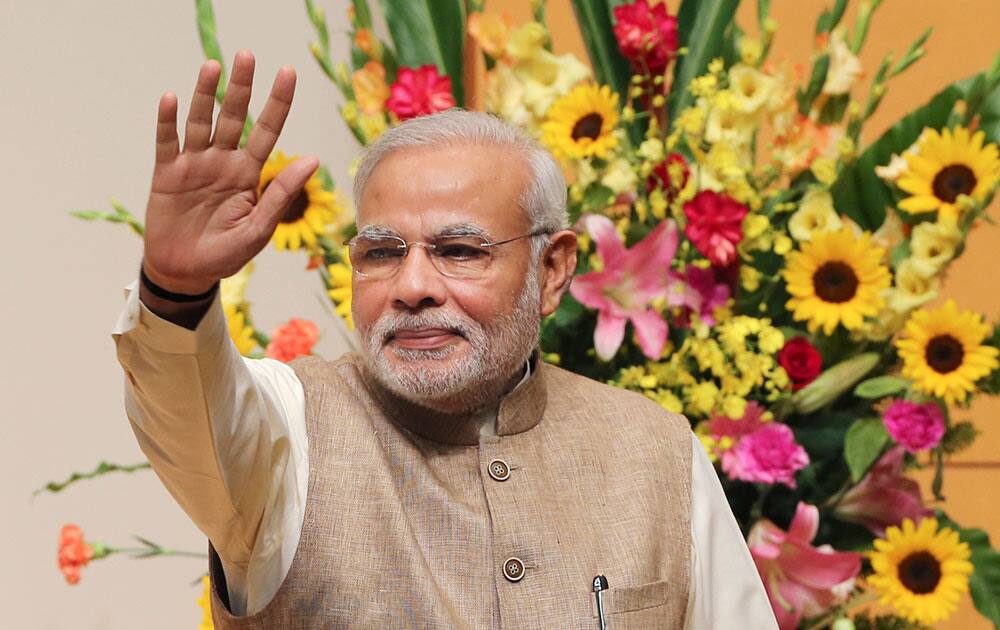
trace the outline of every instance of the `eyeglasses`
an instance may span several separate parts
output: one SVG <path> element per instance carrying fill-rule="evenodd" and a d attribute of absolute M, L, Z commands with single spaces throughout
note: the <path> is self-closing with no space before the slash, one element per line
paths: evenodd
<path fill-rule="evenodd" d="M 424 248 L 436 270 L 443 275 L 452 278 L 472 278 L 482 274 L 488 270 L 492 261 L 494 247 L 526 238 L 549 234 L 548 230 L 537 230 L 530 233 L 497 242 L 484 242 L 480 236 L 447 236 L 437 238 L 430 242 L 414 241 L 408 243 L 399 236 L 357 236 L 344 242 L 350 249 L 350 261 L 355 272 L 366 278 L 376 280 L 388 278 L 398 272 L 412 247 L 419 246 Z"/>

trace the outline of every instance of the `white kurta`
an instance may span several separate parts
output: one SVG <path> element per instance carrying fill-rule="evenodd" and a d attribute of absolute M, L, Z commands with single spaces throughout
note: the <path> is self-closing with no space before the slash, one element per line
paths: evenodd
<path fill-rule="evenodd" d="M 308 454 L 303 387 L 289 365 L 270 359 L 244 359 L 231 343 L 218 293 L 207 313 L 193 332 L 160 318 L 141 303 L 136 280 L 125 289 L 126 304 L 112 333 L 125 374 L 125 407 L 135 436 L 159 478 L 189 517 L 213 543 L 223 562 L 232 610 L 236 614 L 252 614 L 264 608 L 278 590 L 291 565 L 302 529 L 308 481 Z M 714 469 L 696 437 L 692 433 L 691 510 L 692 563 L 686 628 L 701 630 L 741 628 L 766 629 L 777 627 L 766 594 Z M 291 448 L 272 448 L 278 443 Z"/>

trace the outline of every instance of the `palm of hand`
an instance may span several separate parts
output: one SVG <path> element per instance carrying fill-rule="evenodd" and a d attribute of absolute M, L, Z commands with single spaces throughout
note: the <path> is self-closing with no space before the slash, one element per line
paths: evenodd
<path fill-rule="evenodd" d="M 232 76 L 213 135 L 212 130 L 214 94 L 221 69 L 213 60 L 202 66 L 187 122 L 184 151 L 180 151 L 176 128 L 176 98 L 169 92 L 161 96 L 157 130 L 157 160 L 147 207 L 144 267 L 152 281 L 177 293 L 199 293 L 211 287 L 219 279 L 235 273 L 267 244 L 281 216 L 318 164 L 315 158 L 301 158 L 284 169 L 258 200 L 257 189 L 261 168 L 272 150 L 290 107 L 295 81 L 294 69 L 281 68 L 261 118 L 252 129 L 245 148 L 238 148 L 249 102 L 254 60 L 248 51 L 238 52 Z"/>

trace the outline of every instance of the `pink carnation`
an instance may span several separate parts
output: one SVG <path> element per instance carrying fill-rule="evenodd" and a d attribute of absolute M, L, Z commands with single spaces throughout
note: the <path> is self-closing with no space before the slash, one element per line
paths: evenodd
<path fill-rule="evenodd" d="M 632 3 L 618 6 L 613 9 L 615 21 L 613 30 L 623 56 L 638 70 L 646 69 L 653 75 L 662 74 L 678 51 L 678 36 L 677 19 L 667 13 L 667 7 L 663 2 L 650 7 L 648 0 L 638 0 Z"/>
<path fill-rule="evenodd" d="M 722 468 L 730 478 L 755 483 L 781 483 L 791 488 L 796 488 L 795 474 L 809 463 L 808 453 L 795 441 L 793 433 L 787 425 L 776 422 L 764 423 L 751 433 L 745 435 L 730 449 L 721 456 Z"/>
<path fill-rule="evenodd" d="M 436 66 L 428 64 L 415 69 L 404 67 L 399 69 L 397 79 L 390 87 L 391 96 L 386 103 L 387 108 L 397 115 L 402 120 L 446 110 L 457 105 L 451 93 L 451 79 L 447 76 L 439 75 Z"/>
<path fill-rule="evenodd" d="M 726 267 L 736 260 L 736 245 L 743 239 L 742 222 L 749 210 L 746 206 L 725 195 L 706 190 L 700 192 L 690 201 L 684 205 L 684 213 L 688 220 L 685 233 L 699 252 L 706 256 L 713 266 Z"/>
<path fill-rule="evenodd" d="M 312 349 L 319 337 L 318 327 L 310 321 L 303 319 L 293 318 L 273 331 L 271 341 L 266 349 L 266 356 L 286 363 L 297 357 L 311 354 Z"/>
<path fill-rule="evenodd" d="M 883 422 L 890 436 L 910 453 L 914 453 L 937 446 L 945 432 L 945 422 L 940 409 L 936 403 L 932 402 L 920 404 L 896 399 L 883 414 Z"/>

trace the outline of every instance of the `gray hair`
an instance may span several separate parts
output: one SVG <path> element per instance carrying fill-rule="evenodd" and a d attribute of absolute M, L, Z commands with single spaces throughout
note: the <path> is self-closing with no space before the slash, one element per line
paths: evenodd
<path fill-rule="evenodd" d="M 360 162 L 353 182 L 353 197 L 358 206 L 371 174 L 382 160 L 391 153 L 406 148 L 461 144 L 491 145 L 511 148 L 523 156 L 531 174 L 531 180 L 517 201 L 531 223 L 531 230 L 552 233 L 566 228 L 568 224 L 566 209 L 566 182 L 558 165 L 549 152 L 520 130 L 489 114 L 453 108 L 445 111 L 408 120 L 389 130 L 367 149 Z M 536 258 L 548 242 L 545 235 L 532 239 L 532 250 Z"/>

